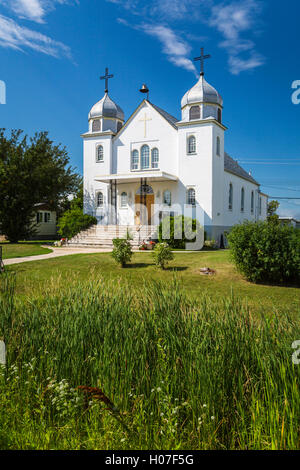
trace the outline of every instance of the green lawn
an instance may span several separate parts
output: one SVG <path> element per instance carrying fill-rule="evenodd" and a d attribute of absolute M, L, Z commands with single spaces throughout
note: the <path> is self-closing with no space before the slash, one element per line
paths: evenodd
<path fill-rule="evenodd" d="M 37 295 L 42 294 L 44 289 L 52 278 L 54 284 L 61 285 L 67 284 L 70 278 L 86 281 L 95 274 L 100 277 L 116 279 L 116 282 L 129 281 L 132 286 L 139 291 L 143 291 L 143 286 L 152 280 L 162 280 L 167 281 L 171 280 L 175 273 L 190 297 L 197 298 L 206 292 L 212 299 L 217 301 L 222 298 L 233 294 L 247 302 L 252 309 L 263 314 L 268 314 L 275 309 L 286 312 L 299 312 L 300 290 L 295 287 L 257 285 L 247 282 L 236 270 L 230 260 L 230 251 L 217 251 L 215 252 L 179 253 L 174 254 L 174 260 L 166 271 L 160 271 L 153 265 L 151 253 L 135 253 L 129 266 L 123 269 L 117 266 L 113 260 L 110 253 L 86 254 L 80 254 L 40 261 L 35 261 L 17 265 L 8 266 L 7 271 L 17 272 L 17 289 L 20 294 L 31 295 Z M 216 270 L 216 275 L 207 277 L 200 275 L 199 268 L 207 266 Z"/>
<path fill-rule="evenodd" d="M 0 244 L 3 248 L 3 259 L 7 259 L 23 257 L 39 255 L 50 253 L 52 250 L 47 248 L 43 248 L 41 245 L 50 242 L 46 241 L 32 241 L 28 242 L 21 242 L 17 244 L 5 242 L 1 243 Z"/>

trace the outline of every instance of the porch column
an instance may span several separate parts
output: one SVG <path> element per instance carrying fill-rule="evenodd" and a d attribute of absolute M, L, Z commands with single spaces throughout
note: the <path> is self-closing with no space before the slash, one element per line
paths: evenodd
<path fill-rule="evenodd" d="M 110 202 L 111 206 L 110 217 L 110 223 L 114 225 L 118 224 L 117 223 L 117 181 L 116 179 L 114 180 L 110 180 Z"/>

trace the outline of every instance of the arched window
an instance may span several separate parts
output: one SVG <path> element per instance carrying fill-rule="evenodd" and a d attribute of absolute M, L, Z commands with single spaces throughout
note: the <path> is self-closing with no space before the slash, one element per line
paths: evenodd
<path fill-rule="evenodd" d="M 169 206 L 171 206 L 171 192 L 169 190 L 165 190 L 163 194 L 163 203 Z"/>
<path fill-rule="evenodd" d="M 196 153 L 196 140 L 195 136 L 190 136 L 188 139 L 188 153 L 191 154 Z"/>
<path fill-rule="evenodd" d="M 220 108 L 218 108 L 218 122 L 220 122 L 221 124 L 222 120 L 222 112 Z"/>
<path fill-rule="evenodd" d="M 92 124 L 92 132 L 97 132 L 101 130 L 101 124 L 99 119 L 95 120 L 94 120 Z"/>
<path fill-rule="evenodd" d="M 126 192 L 122 192 L 121 197 L 121 207 L 123 208 L 127 207 L 127 194 Z"/>
<path fill-rule="evenodd" d="M 253 215 L 254 211 L 254 191 L 252 191 L 251 194 L 251 212 Z"/>
<path fill-rule="evenodd" d="M 194 206 L 195 206 L 196 202 L 195 197 L 195 189 L 193 188 L 189 188 L 187 192 L 187 204 Z"/>
<path fill-rule="evenodd" d="M 122 124 L 119 120 L 117 123 L 117 132 L 119 132 L 122 127 Z"/>
<path fill-rule="evenodd" d="M 159 152 L 157 148 L 153 148 L 151 154 L 152 152 L 152 168 L 155 169 L 159 168 Z"/>
<path fill-rule="evenodd" d="M 245 195 L 245 191 L 243 187 L 241 190 L 241 212 L 244 212 L 244 207 Z"/>
<path fill-rule="evenodd" d="M 97 207 L 103 207 L 104 197 L 103 199 L 103 194 L 102 192 L 98 192 L 97 195 Z"/>
<path fill-rule="evenodd" d="M 200 107 L 198 106 L 192 106 L 190 109 L 190 120 L 199 119 L 200 119 Z"/>
<path fill-rule="evenodd" d="M 104 159 L 104 154 L 103 147 L 104 146 L 100 145 L 97 147 L 96 156 L 96 161 L 98 162 L 102 162 Z"/>
<path fill-rule="evenodd" d="M 233 186 L 231 182 L 229 185 L 229 200 L 228 209 L 231 210 L 233 209 Z"/>
<path fill-rule="evenodd" d="M 217 137 L 216 148 L 217 146 L 216 151 L 217 156 L 220 156 L 221 153 L 220 148 L 220 137 Z"/>
<path fill-rule="evenodd" d="M 141 149 L 141 169 L 149 169 L 149 149 L 148 145 L 143 145 Z"/>
<path fill-rule="evenodd" d="M 138 150 L 134 150 L 132 151 L 131 164 L 131 169 L 133 170 L 137 170 L 139 167 L 139 154 Z"/>

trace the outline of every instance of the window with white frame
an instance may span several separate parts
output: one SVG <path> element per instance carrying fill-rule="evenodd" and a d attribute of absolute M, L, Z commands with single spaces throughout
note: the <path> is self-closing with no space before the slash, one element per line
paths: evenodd
<path fill-rule="evenodd" d="M 141 169 L 149 169 L 150 158 L 150 154 L 149 147 L 148 145 L 143 145 L 141 149 Z"/>
<path fill-rule="evenodd" d="M 188 137 L 187 148 L 188 146 L 188 154 L 192 154 L 196 153 L 196 139 L 194 135 Z"/>
<path fill-rule="evenodd" d="M 99 132 L 101 129 L 101 124 L 99 119 L 95 120 L 94 120 L 92 124 L 92 132 Z"/>
<path fill-rule="evenodd" d="M 220 138 L 218 135 L 217 139 L 216 144 L 217 149 L 216 147 L 216 152 L 217 156 L 220 156 L 221 152 L 220 147 Z"/>
<path fill-rule="evenodd" d="M 49 223 L 51 218 L 51 216 L 50 212 L 45 212 L 44 215 L 44 221 L 45 223 Z"/>
<path fill-rule="evenodd" d="M 103 207 L 104 199 L 103 194 L 102 192 L 98 192 L 97 195 L 97 207 Z"/>
<path fill-rule="evenodd" d="M 251 214 L 255 213 L 254 212 L 254 191 L 252 191 L 251 194 Z"/>
<path fill-rule="evenodd" d="M 200 106 L 195 105 L 197 106 L 192 106 L 190 109 L 190 120 L 200 119 Z"/>
<path fill-rule="evenodd" d="M 103 162 L 104 160 L 104 154 L 103 147 L 104 146 L 101 145 L 97 146 L 96 153 L 96 161 L 99 162 Z"/>
<path fill-rule="evenodd" d="M 139 167 L 139 154 L 138 150 L 134 150 L 132 151 L 131 162 L 131 169 L 133 170 L 137 170 Z"/>
<path fill-rule="evenodd" d="M 153 148 L 151 152 L 152 156 L 152 168 L 154 169 L 158 169 L 159 167 L 159 150 L 157 148 Z"/>
<path fill-rule="evenodd" d="M 233 209 L 233 186 L 231 182 L 229 185 L 229 200 L 228 209 L 231 210 Z"/>
<path fill-rule="evenodd" d="M 43 223 L 43 213 L 41 212 L 37 212 L 37 224 L 41 223 L 42 221 Z"/>
<path fill-rule="evenodd" d="M 163 194 L 163 203 L 169 206 L 171 206 L 171 192 L 169 190 L 165 190 Z"/>
<path fill-rule="evenodd" d="M 126 192 L 122 192 L 121 197 L 121 208 L 125 208 L 127 207 L 127 203 L 128 197 L 127 199 L 127 194 Z"/>
<path fill-rule="evenodd" d="M 241 190 L 241 212 L 244 212 L 244 208 L 245 196 L 245 191 L 243 187 Z"/>
<path fill-rule="evenodd" d="M 194 206 L 195 206 L 196 202 L 195 193 L 195 189 L 193 188 L 189 188 L 187 192 L 187 204 Z"/>

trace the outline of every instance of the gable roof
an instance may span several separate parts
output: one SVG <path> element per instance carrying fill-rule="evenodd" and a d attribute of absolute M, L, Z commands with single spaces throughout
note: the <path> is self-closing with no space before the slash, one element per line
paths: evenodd
<path fill-rule="evenodd" d="M 259 183 L 245 170 L 233 159 L 225 152 L 224 155 L 224 170 L 234 174 L 237 176 L 241 177 L 259 186 Z"/>
<path fill-rule="evenodd" d="M 177 128 L 176 124 L 179 120 L 162 109 L 156 105 L 152 104 L 154 103 L 149 102 L 152 107 L 163 117 L 176 129 L 178 129 Z"/>

